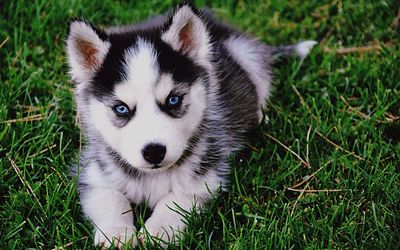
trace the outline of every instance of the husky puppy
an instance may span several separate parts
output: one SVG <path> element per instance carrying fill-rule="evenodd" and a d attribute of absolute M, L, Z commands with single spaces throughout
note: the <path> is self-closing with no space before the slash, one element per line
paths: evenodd
<path fill-rule="evenodd" d="M 315 42 L 309 41 L 283 47 L 271 47 L 216 20 L 208 10 L 197 10 L 191 4 L 183 3 L 166 16 L 158 16 L 142 24 L 101 30 L 83 19 L 74 19 L 70 22 L 67 41 L 67 51 L 71 77 L 74 84 L 79 117 L 87 142 L 75 171 L 79 178 L 78 188 L 83 212 L 93 223 L 95 230 L 95 244 L 104 246 L 129 244 L 136 245 L 138 237 L 143 240 L 143 232 L 168 242 L 174 242 L 178 232 L 185 229 L 184 217 L 177 210 L 200 209 L 220 187 L 226 186 L 229 170 L 228 157 L 242 145 L 246 138 L 246 133 L 257 126 L 262 119 L 262 112 L 271 88 L 271 60 L 278 55 L 296 54 L 301 58 L 305 57 Z M 147 203 L 152 209 L 152 215 L 148 218 L 140 232 L 136 232 L 131 204 Z"/>

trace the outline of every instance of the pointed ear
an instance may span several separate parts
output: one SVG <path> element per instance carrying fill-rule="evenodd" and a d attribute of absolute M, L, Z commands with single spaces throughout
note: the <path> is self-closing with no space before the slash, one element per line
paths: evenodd
<path fill-rule="evenodd" d="M 177 8 L 171 18 L 170 24 L 162 34 L 161 38 L 175 50 L 184 54 L 186 54 L 196 60 L 206 59 L 207 55 L 210 51 L 210 38 L 205 24 L 192 6 L 188 4 L 184 4 Z"/>
<path fill-rule="evenodd" d="M 71 76 L 73 80 L 78 82 L 78 84 L 86 81 L 90 79 L 103 62 L 106 55 L 111 45 L 111 44 L 107 39 L 107 35 L 83 19 L 74 19 L 70 21 L 67 42 L 67 53 Z"/>

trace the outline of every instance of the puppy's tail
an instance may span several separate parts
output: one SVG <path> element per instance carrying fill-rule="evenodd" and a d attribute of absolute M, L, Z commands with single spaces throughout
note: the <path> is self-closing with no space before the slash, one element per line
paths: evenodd
<path fill-rule="evenodd" d="M 307 57 L 311 50 L 317 43 L 316 41 L 310 40 L 306 40 L 308 41 L 303 41 L 295 44 L 289 45 L 271 47 L 271 56 L 272 54 L 274 60 L 279 59 L 283 57 L 297 56 L 301 60 Z"/>

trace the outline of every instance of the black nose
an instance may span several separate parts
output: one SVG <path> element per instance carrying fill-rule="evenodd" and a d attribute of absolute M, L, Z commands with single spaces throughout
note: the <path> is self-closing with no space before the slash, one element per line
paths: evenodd
<path fill-rule="evenodd" d="M 160 144 L 156 144 L 152 143 L 145 146 L 145 147 L 142 151 L 143 158 L 148 162 L 152 164 L 158 164 L 164 159 L 166 151 L 166 147 Z"/>

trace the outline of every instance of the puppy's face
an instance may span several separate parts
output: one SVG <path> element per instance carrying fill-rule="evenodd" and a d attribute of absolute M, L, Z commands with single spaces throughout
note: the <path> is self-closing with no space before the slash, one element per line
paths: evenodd
<path fill-rule="evenodd" d="M 78 20 L 71 22 L 67 45 L 71 76 L 77 83 L 76 89 L 79 109 L 83 124 L 89 134 L 101 136 L 108 149 L 135 168 L 147 172 L 157 171 L 170 167 L 183 157 L 200 126 L 207 103 L 206 95 L 208 82 L 207 74 L 209 46 L 208 34 L 199 17 L 189 7 L 185 6 L 175 12 L 168 23 L 151 33 L 142 31 L 122 34 L 106 34 L 84 21 Z"/>
<path fill-rule="evenodd" d="M 98 130 L 111 148 L 117 152 L 134 167 L 140 169 L 156 169 L 170 166 L 180 158 L 190 139 L 195 133 L 202 119 L 206 103 L 206 81 L 201 75 L 201 69 L 185 58 L 177 54 L 172 53 L 163 59 L 162 51 L 157 51 L 154 44 L 139 39 L 135 45 L 124 51 L 122 68 L 112 74 L 121 74 L 119 81 L 108 89 L 97 89 L 93 85 L 95 98 L 89 98 L 89 104 L 90 124 Z M 179 73 L 170 72 L 159 63 L 166 58 L 172 65 L 176 65 L 182 59 L 182 64 Z M 102 86 L 108 83 L 100 82 L 105 78 L 100 77 L 95 84 Z M 105 70 L 101 69 L 98 73 L 99 75 L 111 73 L 109 69 Z"/>

